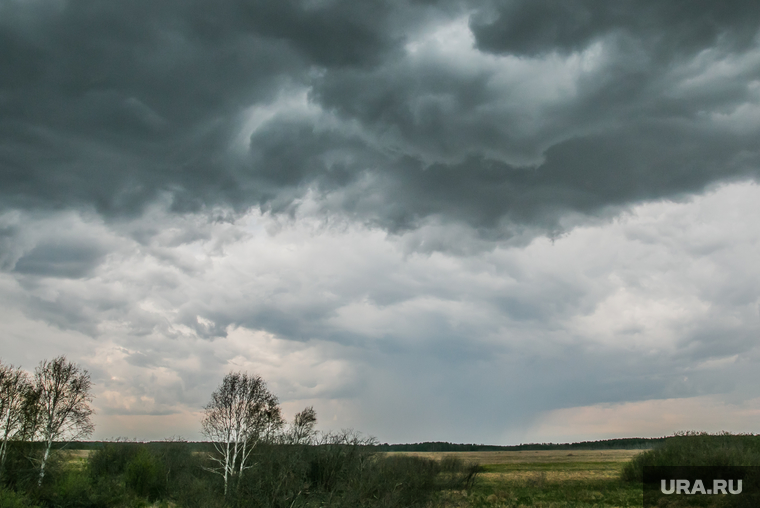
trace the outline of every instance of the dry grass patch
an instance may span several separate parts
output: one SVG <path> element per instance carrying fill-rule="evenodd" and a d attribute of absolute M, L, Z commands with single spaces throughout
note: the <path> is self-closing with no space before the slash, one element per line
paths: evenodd
<path fill-rule="evenodd" d="M 640 450 L 593 450 L 573 451 L 561 450 L 541 451 L 497 452 L 407 453 L 437 459 L 452 455 L 462 460 L 479 462 L 482 468 L 472 492 L 450 491 L 439 497 L 438 503 L 430 506 L 466 508 L 512 508 L 538 506 L 545 508 L 563 508 L 642 507 L 642 493 L 640 485 L 621 482 L 620 475 L 627 461 L 641 452 Z"/>

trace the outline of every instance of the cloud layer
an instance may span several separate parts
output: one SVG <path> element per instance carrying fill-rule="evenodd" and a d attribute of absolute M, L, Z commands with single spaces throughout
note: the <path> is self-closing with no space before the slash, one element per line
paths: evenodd
<path fill-rule="evenodd" d="M 757 6 L 751 2 L 669 4 L 641 1 L 614 4 L 578 0 L 558 6 L 540 2 L 440 3 L 398 2 L 228 2 L 223 6 L 209 1 L 109 4 L 89 0 L 17 2 L 2 2 L 2 96 L 2 189 L 4 206 L 63 208 L 86 205 L 108 216 L 135 215 L 167 195 L 176 211 L 194 211 L 221 206 L 244 210 L 251 206 L 280 211 L 293 208 L 310 192 L 322 210 L 343 212 L 390 230 L 413 228 L 430 216 L 451 222 L 463 221 L 500 238 L 518 233 L 525 225 L 552 232 L 568 211 L 593 215 L 641 201 L 700 191 L 713 181 L 756 176 L 760 58 L 757 42 Z"/>
<path fill-rule="evenodd" d="M 2 216 L 4 229 L 16 231 L 10 243 L 19 247 L 14 268 L 1 278 L 9 356 L 31 367 L 43 350 L 50 355 L 70 351 L 93 371 L 98 389 L 97 405 L 106 429 L 119 419 L 197 412 L 226 371 L 243 369 L 261 373 L 292 412 L 312 402 L 329 426 L 353 426 L 389 440 L 453 439 L 498 442 L 538 436 L 532 425 L 561 408 L 711 396 L 739 406 L 756 397 L 760 300 L 757 293 L 760 271 L 753 268 L 760 240 L 760 228 L 743 218 L 757 215 L 760 192 L 755 184 L 734 184 L 686 202 L 658 202 L 639 206 L 616 220 L 578 228 L 558 239 L 537 238 L 524 247 L 508 246 L 468 253 L 418 252 L 419 235 L 441 235 L 435 223 L 401 236 L 350 223 L 333 224 L 303 216 L 285 219 L 253 212 L 232 222 L 212 222 L 203 214 L 179 216 L 157 206 L 140 218 L 113 228 L 96 215 L 71 214 L 39 217 L 15 213 Z M 645 430 L 664 433 L 679 430 L 653 415 Z M 162 224 L 162 231 L 140 242 L 150 223 Z M 62 239 L 74 235 L 83 241 L 69 250 Z M 72 252 L 90 252 L 73 264 Z"/>

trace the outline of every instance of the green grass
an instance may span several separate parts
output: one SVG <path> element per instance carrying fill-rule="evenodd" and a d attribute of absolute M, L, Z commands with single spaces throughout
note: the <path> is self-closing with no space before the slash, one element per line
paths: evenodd
<path fill-rule="evenodd" d="M 518 463 L 504 464 L 491 464 L 481 466 L 482 472 L 505 473 L 513 472 L 536 471 L 553 471 L 557 472 L 576 471 L 582 472 L 595 471 L 599 471 L 620 472 L 625 464 L 612 462 L 573 462 L 555 463 L 538 463 L 522 464 Z"/>
<path fill-rule="evenodd" d="M 442 506 L 462 508 L 514 508 L 535 506 L 545 508 L 568 508 L 641 507 L 643 502 L 641 485 L 622 481 L 618 479 L 594 480 L 589 479 L 554 481 L 546 479 L 546 474 L 539 473 L 525 479 L 505 479 L 495 480 L 481 479 L 468 495 L 462 492 L 450 492 L 443 496 L 435 506 Z"/>
<path fill-rule="evenodd" d="M 483 507 L 505 507 L 540 506 L 544 508 L 641 507 L 643 503 L 641 486 L 616 480 L 571 480 L 559 482 L 544 480 L 539 476 L 533 480 L 521 481 L 484 482 L 475 488 L 464 506 L 476 508 Z"/>

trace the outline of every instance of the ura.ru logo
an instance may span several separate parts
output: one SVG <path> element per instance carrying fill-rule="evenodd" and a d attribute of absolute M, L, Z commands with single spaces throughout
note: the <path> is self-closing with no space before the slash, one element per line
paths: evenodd
<path fill-rule="evenodd" d="M 668 494 L 740 494 L 742 491 L 742 479 L 737 480 L 735 485 L 733 480 L 717 479 L 713 480 L 712 488 L 706 489 L 701 479 L 694 480 L 693 486 L 689 480 L 681 479 L 676 480 L 672 479 L 667 484 L 668 480 L 661 479 L 661 493 Z"/>

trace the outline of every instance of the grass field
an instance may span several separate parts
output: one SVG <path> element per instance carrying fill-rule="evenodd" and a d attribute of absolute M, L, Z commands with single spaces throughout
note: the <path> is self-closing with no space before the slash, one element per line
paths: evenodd
<path fill-rule="evenodd" d="M 483 470 L 479 475 L 474 490 L 467 495 L 461 492 L 449 492 L 439 500 L 436 506 L 485 508 L 490 507 L 593 508 L 610 507 L 641 507 L 643 502 L 641 484 L 624 483 L 618 478 L 625 463 L 640 452 L 639 450 L 589 450 L 575 451 L 560 450 L 554 451 L 482 452 L 392 452 L 399 454 L 414 455 L 437 459 L 452 455 L 466 461 L 480 463 Z"/>

